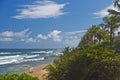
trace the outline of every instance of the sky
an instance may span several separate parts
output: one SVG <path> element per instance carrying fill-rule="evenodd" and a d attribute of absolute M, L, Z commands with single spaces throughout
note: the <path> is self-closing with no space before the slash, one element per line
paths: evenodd
<path fill-rule="evenodd" d="M 0 0 L 0 49 L 29 49 L 27 48 L 34 49 L 53 48 L 63 48 L 68 46 L 71 47 L 76 47 L 80 41 L 82 37 L 87 30 L 89 28 L 93 25 L 103 23 L 102 18 L 108 14 L 107 9 L 113 9 L 118 10 L 113 7 L 113 0 L 65 0 Z"/>

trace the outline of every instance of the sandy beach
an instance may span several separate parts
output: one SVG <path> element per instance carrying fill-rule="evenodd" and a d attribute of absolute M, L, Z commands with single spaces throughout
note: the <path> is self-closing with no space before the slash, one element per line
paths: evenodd
<path fill-rule="evenodd" d="M 45 77 L 47 74 L 47 70 L 46 72 L 45 67 L 49 64 L 45 64 L 38 66 L 29 68 L 26 72 L 28 74 L 34 77 L 36 77 L 40 80 L 46 80 Z"/>

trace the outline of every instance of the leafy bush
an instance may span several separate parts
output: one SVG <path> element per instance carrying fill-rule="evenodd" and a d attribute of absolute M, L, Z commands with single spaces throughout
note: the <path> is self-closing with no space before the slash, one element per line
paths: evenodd
<path fill-rule="evenodd" d="M 49 65 L 47 69 L 48 69 L 49 72 L 47 77 L 48 79 L 49 80 L 119 80 L 120 72 L 120 55 L 116 53 L 115 52 L 115 51 L 108 49 L 110 48 L 106 44 L 102 43 L 103 44 L 94 45 L 90 45 L 85 47 L 81 49 L 73 49 L 73 50 L 69 52 L 63 51 L 67 53 L 65 53 L 56 59 L 54 60 L 53 64 Z"/>
<path fill-rule="evenodd" d="M 33 77 L 24 73 L 20 75 L 14 74 L 2 75 L 0 77 L 0 80 L 39 80 L 35 77 Z"/>
<path fill-rule="evenodd" d="M 120 53 L 120 40 L 116 40 L 118 41 L 115 41 L 113 46 L 116 51 L 116 52 Z"/>

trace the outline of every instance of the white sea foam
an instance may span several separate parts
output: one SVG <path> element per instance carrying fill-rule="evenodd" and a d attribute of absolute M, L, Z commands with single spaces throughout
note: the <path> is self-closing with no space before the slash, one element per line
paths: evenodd
<path fill-rule="evenodd" d="M 30 53 L 39 53 L 37 54 L 42 53 L 46 53 L 46 51 L 34 51 Z"/>
<path fill-rule="evenodd" d="M 18 54 L 22 52 L 20 52 L 0 52 L 0 54 Z"/>
<path fill-rule="evenodd" d="M 12 54 L 9 52 L 0 52 L 0 54 Z"/>
<path fill-rule="evenodd" d="M 15 55 L 13 56 L 2 56 L 1 55 L 0 60 L 12 59 L 15 58 L 13 59 L 25 58 L 33 58 L 38 56 L 40 55 Z"/>
<path fill-rule="evenodd" d="M 49 54 L 54 53 L 54 51 L 48 51 L 45 53 Z"/>
<path fill-rule="evenodd" d="M 11 60 L 0 60 L 0 65 L 8 64 L 13 63 L 18 61 L 15 59 Z"/>
<path fill-rule="evenodd" d="M 27 55 L 23 58 L 34 58 L 40 56 L 38 55 Z"/>
<path fill-rule="evenodd" d="M 15 58 L 19 58 L 21 56 L 19 55 L 15 55 L 13 56 L 2 56 L 1 55 L 0 60 L 10 59 Z"/>
<path fill-rule="evenodd" d="M 34 59 L 40 55 L 15 55 L 13 56 L 1 56 L 0 59 L 0 65 L 8 64 L 15 63 L 19 63 L 23 62 L 32 61 L 43 60 L 43 58 L 36 59 Z"/>
<path fill-rule="evenodd" d="M 28 59 L 21 61 L 23 62 L 34 61 L 45 60 L 45 57 L 41 57 L 41 58 L 32 59 Z"/>
<path fill-rule="evenodd" d="M 51 51 L 34 51 L 30 53 L 35 53 L 38 54 L 36 53 L 40 54 L 42 53 L 42 54 L 46 53 L 45 54 L 53 53 L 53 50 L 49 50 Z"/>
<path fill-rule="evenodd" d="M 11 64 L 23 63 L 33 61 L 43 61 L 47 58 L 44 57 L 48 57 L 49 60 L 49 57 L 54 56 L 52 57 L 58 56 L 64 54 L 59 52 L 61 51 L 55 50 L 44 50 L 42 51 L 38 50 L 36 51 L 28 52 L 30 51 L 26 52 L 18 52 L 20 51 L 16 52 L 0 52 L 0 54 L 7 54 L 5 55 L 0 55 L 0 65 Z M 9 54 L 11 55 L 6 55 Z"/>
<path fill-rule="evenodd" d="M 62 53 L 59 53 L 55 54 L 55 56 L 59 56 L 64 54 Z"/>
<path fill-rule="evenodd" d="M 18 62 L 24 59 L 22 58 L 11 58 L 7 59 L 4 59 L 0 60 L 0 65 L 8 64 L 15 63 L 20 63 Z"/>

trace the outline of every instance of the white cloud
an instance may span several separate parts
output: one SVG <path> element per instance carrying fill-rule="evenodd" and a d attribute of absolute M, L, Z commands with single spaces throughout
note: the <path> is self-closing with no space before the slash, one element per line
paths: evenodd
<path fill-rule="evenodd" d="M 7 31 L 5 31 L 0 33 L 0 41 L 16 41 L 29 42 L 39 42 L 41 38 L 42 39 L 45 39 L 43 40 L 49 39 L 53 39 L 53 41 L 57 42 L 61 42 L 62 40 L 60 35 L 61 31 L 57 30 L 54 30 L 46 35 L 38 34 L 35 38 L 31 37 L 30 36 L 31 32 L 32 33 L 29 29 L 26 29 L 19 32 Z"/>
<path fill-rule="evenodd" d="M 29 38 L 25 40 L 27 43 L 33 42 L 33 43 L 37 42 L 37 40 L 32 38 Z"/>
<path fill-rule="evenodd" d="M 35 35 L 37 36 L 33 36 L 29 35 L 31 34 L 31 31 L 28 29 L 23 30 L 18 32 L 10 31 L 5 31 L 0 33 L 0 42 L 6 42 L 15 41 L 19 42 L 32 43 L 36 43 L 40 42 L 42 43 L 41 39 L 46 40 L 46 43 L 49 42 L 49 39 L 52 39 L 54 43 L 55 42 L 59 42 L 57 43 L 55 44 L 66 46 L 72 47 L 76 47 L 80 41 L 81 37 L 82 35 L 83 37 L 83 34 L 87 31 L 85 30 L 76 31 L 68 32 L 63 32 L 59 30 L 54 30 L 45 35 L 41 34 Z"/>
<path fill-rule="evenodd" d="M 62 31 L 56 30 L 54 30 L 52 31 L 46 35 L 38 34 L 37 37 L 38 39 L 42 39 L 46 40 L 47 39 L 51 39 L 49 38 L 53 39 L 53 41 L 57 42 L 61 42 L 62 40 L 61 36 L 60 35 Z"/>
<path fill-rule="evenodd" d="M 67 35 L 69 34 L 64 35 L 63 45 L 64 44 L 66 46 L 72 47 L 76 47 L 80 41 L 81 36 L 80 32 L 79 34 L 74 35 L 72 34 L 71 34 Z"/>
<path fill-rule="evenodd" d="M 0 41 L 3 42 L 13 41 L 13 38 L 0 38 Z"/>
<path fill-rule="evenodd" d="M 45 36 L 41 34 L 38 34 L 37 37 L 39 39 L 46 39 L 44 40 L 48 39 L 48 36 Z"/>
<path fill-rule="evenodd" d="M 11 31 L 4 31 L 6 32 L 2 32 L 1 35 L 1 36 L 8 37 L 13 37 L 14 35 L 15 34 Z"/>
<path fill-rule="evenodd" d="M 71 39 L 65 39 L 64 44 L 66 45 L 64 46 L 75 47 L 79 44 L 80 40 L 80 36 L 79 38 L 75 39 L 77 38 L 73 39 L 75 38 Z"/>
<path fill-rule="evenodd" d="M 87 30 L 74 31 L 70 32 L 63 32 L 58 30 L 54 30 L 52 31 L 46 35 L 39 34 L 37 35 L 37 39 L 43 39 L 44 40 L 51 39 L 56 42 L 58 42 L 64 45 L 65 46 L 76 47 L 80 41 L 81 36 L 83 36 L 83 35 Z"/>
<path fill-rule="evenodd" d="M 84 33 L 88 30 L 79 30 L 79 31 L 67 32 L 66 31 L 66 35 L 75 35 L 80 33 Z"/>
<path fill-rule="evenodd" d="M 51 38 L 56 42 L 61 42 L 62 40 L 59 34 L 61 33 L 61 31 L 55 30 L 54 30 L 48 34 L 48 37 Z"/>
<path fill-rule="evenodd" d="M 80 40 L 83 35 L 87 30 L 80 30 L 78 31 L 66 32 L 62 35 L 63 37 L 63 41 L 62 41 L 65 46 L 74 47 L 75 47 L 79 44 Z"/>
<path fill-rule="evenodd" d="M 67 3 L 59 4 L 53 1 L 48 0 L 44 0 L 42 1 L 37 1 L 33 4 L 29 5 L 25 5 L 24 4 L 23 9 L 18 9 L 19 12 L 18 15 L 14 16 L 12 16 L 13 18 L 20 19 L 33 18 L 31 19 L 44 18 L 54 18 L 65 14 L 66 13 L 61 10 L 67 5 Z"/>
<path fill-rule="evenodd" d="M 12 40 L 19 41 L 24 41 L 28 38 L 31 33 L 32 32 L 28 30 L 30 29 L 26 29 L 19 32 L 7 31 L 5 31 L 0 33 L 0 41 L 14 41 Z"/>
<path fill-rule="evenodd" d="M 7 31 L 0 33 L 0 36 L 3 37 L 11 37 L 20 38 L 30 36 L 28 35 L 32 33 L 28 30 L 30 29 L 26 29 L 24 30 L 19 32 Z"/>
<path fill-rule="evenodd" d="M 15 32 L 14 35 L 16 37 L 22 37 L 20 38 L 24 37 L 27 37 L 33 32 L 28 30 L 30 29 L 26 29 L 20 32 Z"/>
<path fill-rule="evenodd" d="M 98 17 L 102 18 L 108 15 L 110 13 L 106 12 L 109 10 L 107 9 L 112 9 L 118 11 L 119 11 L 119 9 L 114 7 L 113 4 L 110 5 L 107 7 L 101 10 L 94 13 L 92 13 Z"/>

